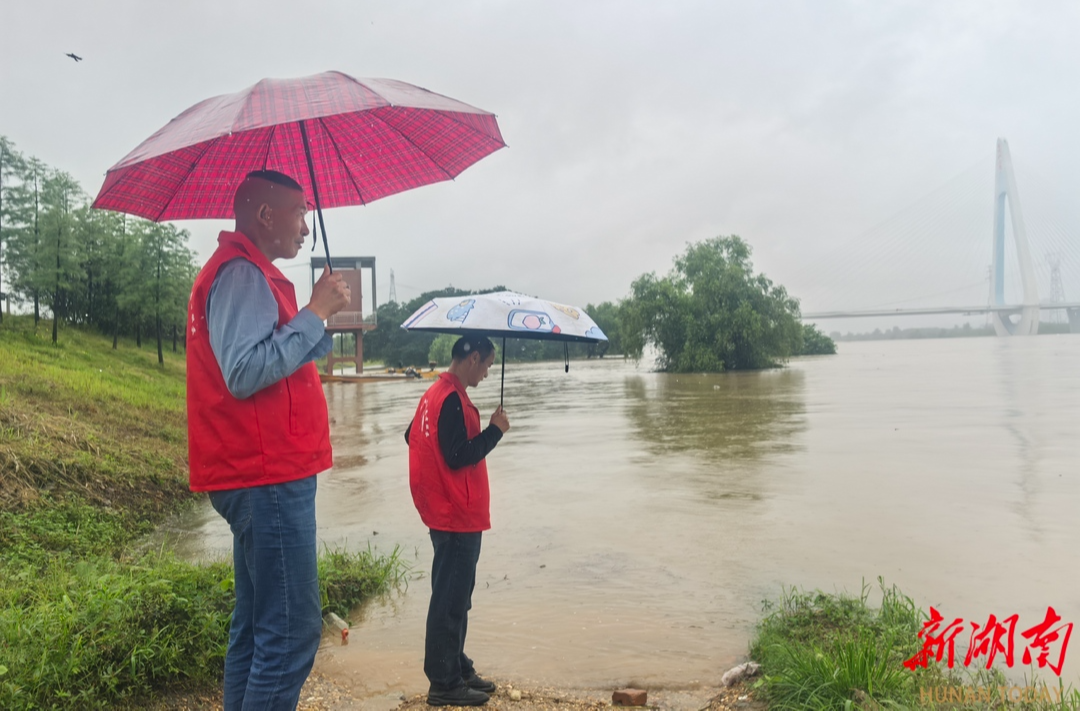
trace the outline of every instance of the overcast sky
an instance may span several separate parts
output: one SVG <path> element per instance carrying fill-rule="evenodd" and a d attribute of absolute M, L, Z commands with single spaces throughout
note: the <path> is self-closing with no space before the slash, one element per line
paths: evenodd
<path fill-rule="evenodd" d="M 409 82 L 495 113 L 508 146 L 469 168 L 456 180 L 325 213 L 333 253 L 377 257 L 380 301 L 385 300 L 393 268 L 400 300 L 446 285 L 478 289 L 496 284 L 576 305 L 622 298 L 639 274 L 666 271 L 687 242 L 735 232 L 752 244 L 756 267 L 803 299 L 804 309 L 871 306 L 897 296 L 842 292 L 862 303 L 836 303 L 842 275 L 810 268 L 822 254 L 833 254 L 982 160 L 990 186 L 996 137 L 1007 137 L 1015 160 L 1068 202 L 1080 187 L 1075 167 L 1080 161 L 1080 4 L 1067 2 L 868 2 L 508 1 L 285 2 L 104 0 L 37 1 L 0 4 L 0 130 L 22 150 L 74 175 L 89 194 L 96 195 L 107 169 L 180 112 L 204 98 L 245 88 L 262 78 L 302 76 L 332 69 L 359 77 L 387 77 Z M 915 250 L 896 258 L 862 258 L 855 267 L 865 280 L 898 279 L 934 256 Z M 223 222 L 183 221 L 202 262 L 210 255 Z M 302 287 L 308 278 L 304 268 L 282 265 Z M 989 193 L 986 197 L 986 253 L 989 260 Z"/>

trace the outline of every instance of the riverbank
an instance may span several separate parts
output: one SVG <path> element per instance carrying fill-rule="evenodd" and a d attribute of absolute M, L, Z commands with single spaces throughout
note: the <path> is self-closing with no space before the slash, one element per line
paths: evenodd
<path fill-rule="evenodd" d="M 579 710 L 609 703 L 611 689 L 581 689 L 593 679 L 640 678 L 653 703 L 695 710 L 713 704 L 708 685 L 687 689 L 686 679 L 716 684 L 730 657 L 743 654 L 756 623 L 777 622 L 779 661 L 761 657 L 771 708 L 832 708 L 865 695 L 919 708 L 925 685 L 900 663 L 916 651 L 920 619 L 914 604 L 897 596 L 884 625 L 866 602 L 813 593 L 784 596 L 763 614 L 757 602 L 774 588 L 746 583 L 746 565 L 772 562 L 775 579 L 807 579 L 800 564 L 827 581 L 852 579 L 828 564 L 839 560 L 858 570 L 880 568 L 819 525 L 852 525 L 863 539 L 881 538 L 883 556 L 896 565 L 895 533 L 880 522 L 902 497 L 881 472 L 899 452 L 905 484 L 924 470 L 901 457 L 922 450 L 910 436 L 927 414 L 916 405 L 955 402 L 957 391 L 935 388 L 912 395 L 905 379 L 902 400 L 919 418 L 872 420 L 890 399 L 874 391 L 869 403 L 830 399 L 882 384 L 881 354 L 764 374 L 686 377 L 640 373 L 623 365 L 585 364 L 569 378 L 546 367 L 517 368 L 506 396 L 522 413 L 515 438 L 497 452 L 498 522 L 486 545 L 476 624 L 469 632 L 493 667 L 491 677 L 523 691 L 522 701 L 497 696 L 491 706 L 522 711 L 573 703 Z M 161 369 L 154 353 L 65 328 L 56 348 L 28 322 L 5 323 L 0 338 L 0 522 L 0 708 L 117 708 L 198 702 L 215 709 L 232 573 L 224 564 L 200 566 L 134 550 L 132 541 L 190 498 L 185 487 L 182 356 L 168 353 Z M 331 384 L 326 389 L 337 427 L 336 449 L 348 465 L 325 479 L 325 540 L 362 546 L 367 535 L 425 551 L 424 532 L 411 515 L 399 425 L 409 420 L 418 391 Z M 424 706 L 416 655 L 422 648 L 422 589 L 356 623 L 352 645 L 322 650 L 307 708 L 413 709 Z M 809 486 L 791 475 L 800 462 L 813 474 L 835 471 L 841 456 L 805 443 L 815 413 L 852 413 L 836 452 L 851 459 L 860 475 L 842 480 L 844 493 L 865 484 L 889 491 L 890 509 L 836 496 L 836 481 Z M 1007 554 L 1039 587 L 1041 605 L 1069 599 L 1038 579 L 1040 559 L 994 539 L 992 529 L 960 558 L 949 555 L 949 572 L 973 556 Z M 390 678 L 367 665 L 399 652 L 415 678 L 384 692 L 356 691 L 343 671 L 381 681 Z M 1002 373 L 1031 360 L 1032 339 L 995 350 Z M 917 361 L 909 345 L 891 367 L 918 362 L 918 378 L 932 377 L 941 357 Z M 947 480 L 959 492 L 994 486 L 991 466 L 971 485 L 955 470 Z M 571 467 L 551 467 L 542 456 L 551 443 L 536 433 L 555 435 Z M 1040 557 L 1057 539 L 1053 525 L 1071 517 L 1041 516 Z M 830 368 L 846 380 L 874 371 L 858 388 L 819 385 Z M 664 486 L 635 495 L 634 477 L 662 470 Z M 951 593 L 939 595 L 955 613 L 985 609 Z M 520 673 L 567 682 L 560 689 L 525 683 Z M 730 622 L 716 601 L 724 597 L 747 612 Z M 764 528 L 748 515 L 768 505 L 779 511 Z M 712 440 L 721 418 L 745 436 Z M 479 389 L 479 406 L 486 411 L 496 402 L 497 386 Z M 934 575 L 934 546 L 920 546 L 926 576 Z M 1064 505 L 1071 501 L 1056 478 L 1042 483 Z M 795 510 L 798 536 L 776 531 L 789 518 L 782 513 Z M 711 522 L 749 533 L 736 544 Z M 797 694 L 826 687 L 831 697 L 814 702 Z M 963 350 L 964 373 L 986 363 Z M 790 492 L 816 495 L 784 510 Z M 694 665 L 689 672 L 670 673 L 672 658 Z M 873 443 L 859 450 L 851 445 L 852 430 Z M 868 453 L 876 453 L 874 478 L 864 474 Z M 905 527 L 904 548 L 925 529 Z M 995 600 L 1014 599 L 995 578 Z M 800 677 L 783 667 L 786 655 L 798 661 Z M 1009 708 L 1071 708 L 1063 705 L 1010 704 Z M 584 418 L 608 438 L 589 437 Z M 740 465 L 734 478 L 725 478 L 727 461 Z M 844 500 L 843 516 L 820 516 L 835 507 Z M 795 700 L 777 701 L 784 682 Z M 981 579 L 964 570 L 952 574 L 969 582 Z M 568 436 L 567 424 L 582 425 L 579 437 Z M 1046 503 L 1035 497 L 1026 503 L 1039 512 Z M 914 579 L 924 603 L 928 583 Z M 861 670 L 881 675 L 861 678 L 848 673 Z M 693 487 L 672 489 L 682 476 Z M 178 683 L 196 690 L 177 696 Z"/>
<path fill-rule="evenodd" d="M 167 352 L 161 366 L 154 351 L 122 341 L 114 351 L 108 338 L 75 328 L 63 328 L 55 345 L 46 324 L 37 330 L 32 317 L 6 316 L 0 328 L 0 650 L 0 709 L 112 709 L 127 705 L 140 707 L 178 685 L 211 693 L 220 683 L 233 599 L 231 566 L 220 561 L 200 565 L 182 561 L 163 548 L 148 550 L 140 541 L 169 515 L 197 500 L 187 489 L 184 354 Z M 369 597 L 395 585 L 407 569 L 395 551 L 386 556 L 367 551 L 347 552 L 330 548 L 320 556 L 320 581 L 327 610 L 344 614 Z"/>
<path fill-rule="evenodd" d="M 499 688 L 484 708 L 494 711 L 595 711 L 611 707 L 611 693 L 590 689 L 558 688 L 494 679 Z M 315 670 L 303 688 L 297 711 L 432 711 L 423 693 L 408 695 L 393 693 L 370 697 L 359 696 L 347 685 Z M 763 711 L 769 707 L 759 698 L 756 690 L 741 683 L 730 688 L 702 687 L 691 689 L 649 691 L 648 708 L 669 711 Z M 216 711 L 221 708 L 221 692 L 174 692 L 147 707 L 144 711 Z"/>

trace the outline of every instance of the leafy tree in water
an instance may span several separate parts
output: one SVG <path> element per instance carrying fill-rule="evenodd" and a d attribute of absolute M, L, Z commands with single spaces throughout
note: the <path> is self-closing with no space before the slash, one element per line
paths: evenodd
<path fill-rule="evenodd" d="M 821 332 L 812 324 L 803 324 L 803 331 L 802 346 L 796 355 L 831 355 L 836 353 L 836 345 L 832 338 Z"/>
<path fill-rule="evenodd" d="M 647 344 L 657 347 L 659 368 L 671 372 L 710 372 L 773 367 L 779 361 L 799 352 L 803 335 L 798 301 L 762 274 L 754 274 L 750 259 L 751 249 L 740 237 L 734 236 L 718 237 L 688 246 L 686 252 L 675 260 L 675 268 L 662 279 L 651 272 L 633 281 L 631 296 L 622 305 L 623 343 L 627 356 L 640 358 Z"/>

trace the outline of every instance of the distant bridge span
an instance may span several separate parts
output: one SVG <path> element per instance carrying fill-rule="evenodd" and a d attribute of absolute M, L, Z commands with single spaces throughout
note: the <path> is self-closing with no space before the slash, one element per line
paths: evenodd
<path fill-rule="evenodd" d="M 994 220 L 992 242 L 991 292 L 989 302 L 981 305 L 826 311 L 801 314 L 806 321 L 845 318 L 945 314 L 991 314 L 991 321 L 998 336 L 1033 335 L 1038 332 L 1040 310 L 1066 309 L 1072 333 L 1080 333 L 1080 302 L 1041 302 L 1039 296 L 1008 144 L 1004 139 L 998 139 L 995 175 L 994 202 Z M 1005 239 L 1007 214 L 1011 225 L 1023 294 L 1021 304 L 1005 304 Z"/>
<path fill-rule="evenodd" d="M 848 318 L 916 315 L 997 313 L 1005 315 L 1019 313 L 1031 306 L 1019 305 L 990 305 L 985 304 L 974 306 L 952 306 L 880 309 L 852 311 L 827 311 L 802 314 L 802 320 L 818 320 Z M 1080 318 L 1080 302 L 1056 302 L 1039 304 L 1035 307 L 1040 310 L 1067 309 L 1071 322 L 1076 318 Z"/>

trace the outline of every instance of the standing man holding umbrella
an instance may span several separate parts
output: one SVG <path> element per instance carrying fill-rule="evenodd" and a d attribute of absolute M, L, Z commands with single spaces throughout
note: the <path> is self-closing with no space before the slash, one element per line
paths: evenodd
<path fill-rule="evenodd" d="M 187 393 L 191 490 L 209 492 L 211 503 L 232 528 L 236 599 L 225 663 L 224 709 L 292 710 L 297 706 L 300 690 L 312 667 L 321 634 L 321 606 L 318 579 L 315 510 L 316 474 L 332 467 L 327 407 L 314 360 L 325 356 L 333 344 L 322 322 L 349 304 L 350 292 L 340 275 L 325 271 L 313 288 L 310 303 L 298 310 L 293 286 L 271 262 L 295 257 L 309 232 L 305 222 L 306 202 L 302 187 L 290 176 L 264 169 L 248 174 L 234 195 L 235 231 L 220 233 L 219 246 L 196 278 L 189 304 L 187 343 Z"/>
<path fill-rule="evenodd" d="M 490 528 L 488 477 L 485 458 L 509 428 L 509 421 L 501 405 L 495 410 L 486 429 L 481 430 L 480 414 L 465 392 L 467 387 L 476 387 L 486 376 L 495 356 L 493 342 L 481 336 L 464 336 L 452 346 L 452 364 L 423 395 L 405 437 L 409 447 L 410 489 L 422 521 L 429 527 L 434 550 L 431 578 L 432 590 L 426 626 L 424 670 L 430 683 L 427 701 L 429 705 L 478 706 L 487 702 L 496 685 L 478 676 L 464 648 L 482 532 Z"/>

